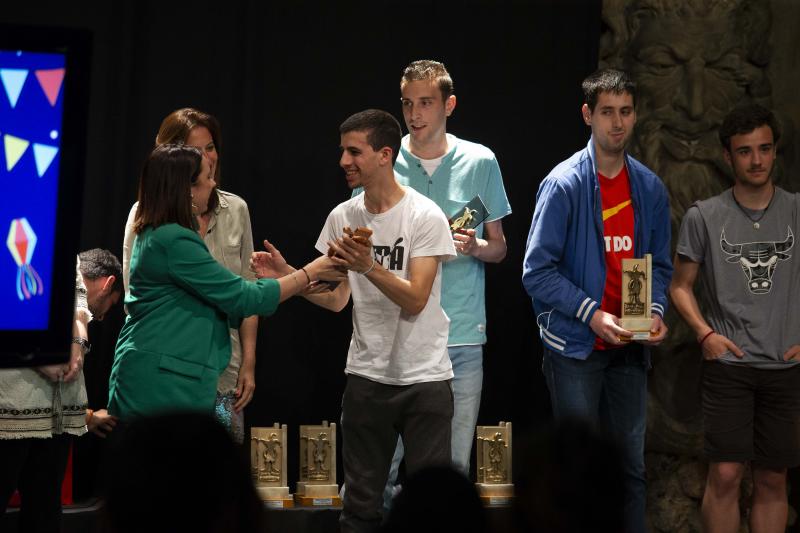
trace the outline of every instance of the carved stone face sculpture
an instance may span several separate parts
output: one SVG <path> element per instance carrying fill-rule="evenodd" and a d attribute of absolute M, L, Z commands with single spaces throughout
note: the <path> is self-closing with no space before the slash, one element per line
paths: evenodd
<path fill-rule="evenodd" d="M 674 233 L 687 208 L 696 200 L 718 193 L 732 184 L 716 133 L 725 115 L 738 104 L 749 100 L 768 101 L 770 90 L 764 69 L 768 57 L 765 50 L 769 34 L 770 16 L 769 5 L 763 1 L 747 2 L 740 0 L 634 0 L 620 13 L 624 18 L 624 31 L 620 22 L 616 27 L 627 35 L 625 49 L 618 52 L 623 64 L 637 83 L 637 111 L 639 119 L 631 147 L 632 152 L 664 179 L 670 193 Z"/>

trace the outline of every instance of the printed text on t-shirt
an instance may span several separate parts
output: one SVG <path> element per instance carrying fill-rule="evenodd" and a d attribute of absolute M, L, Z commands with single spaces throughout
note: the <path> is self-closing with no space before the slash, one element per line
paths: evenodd
<path fill-rule="evenodd" d="M 401 236 L 395 242 L 393 246 L 381 245 L 374 245 L 373 250 L 375 261 L 388 270 L 402 271 L 404 264 L 404 252 L 405 248 L 403 246 L 399 246 L 403 239 Z M 386 264 L 385 259 L 388 259 L 388 264 Z"/>

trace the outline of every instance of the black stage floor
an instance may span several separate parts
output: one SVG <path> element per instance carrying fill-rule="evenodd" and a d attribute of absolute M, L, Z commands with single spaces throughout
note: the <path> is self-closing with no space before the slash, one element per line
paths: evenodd
<path fill-rule="evenodd" d="M 285 509 L 274 509 L 266 507 L 266 531 L 270 533 L 339 533 L 338 520 L 341 507 L 297 507 Z M 95 499 L 64 507 L 62 523 L 62 533 L 103 533 L 103 528 L 100 522 L 101 510 L 104 503 L 100 500 Z M 511 531 L 511 516 L 508 508 L 486 508 L 487 530 L 493 532 Z M 0 531 L 10 533 L 17 530 L 18 508 L 9 508 L 0 522 Z"/>

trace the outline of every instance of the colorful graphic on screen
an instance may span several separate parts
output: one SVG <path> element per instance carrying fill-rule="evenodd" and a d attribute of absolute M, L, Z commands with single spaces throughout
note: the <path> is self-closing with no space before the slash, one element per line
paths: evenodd
<path fill-rule="evenodd" d="M 47 330 L 51 298 L 55 228 L 59 180 L 59 162 L 63 112 L 63 85 L 65 73 L 65 56 L 61 54 L 0 50 L 0 182 L 4 186 L 0 204 L 0 231 L 8 231 L 6 241 L 8 253 L 0 253 L 0 330 Z"/>
<path fill-rule="evenodd" d="M 26 218 L 12 220 L 7 240 L 7 245 L 18 267 L 17 276 L 17 295 L 20 301 L 37 295 L 42 296 L 44 288 L 42 281 L 31 262 L 37 241 L 36 235 Z"/>

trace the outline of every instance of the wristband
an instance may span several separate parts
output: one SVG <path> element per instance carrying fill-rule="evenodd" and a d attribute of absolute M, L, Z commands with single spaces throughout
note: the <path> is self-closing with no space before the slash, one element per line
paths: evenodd
<path fill-rule="evenodd" d="M 715 332 L 713 329 L 706 334 L 705 334 L 699 342 L 699 346 L 702 347 L 703 343 L 707 340 L 708 337 L 715 333 Z"/>
<path fill-rule="evenodd" d="M 84 355 L 88 354 L 91 350 L 91 345 L 88 340 L 80 337 L 74 337 L 71 342 L 74 344 L 78 344 L 82 347 Z"/>
<path fill-rule="evenodd" d="M 376 264 L 376 262 L 374 258 L 373 257 L 373 261 L 370 267 L 365 271 L 361 273 L 361 274 L 365 276 L 371 272 L 374 268 Z"/>
<path fill-rule="evenodd" d="M 310 276 L 306 270 L 305 267 L 302 267 L 301 269 L 306 276 L 307 278 L 307 284 L 311 284 L 312 282 L 310 278 Z"/>

